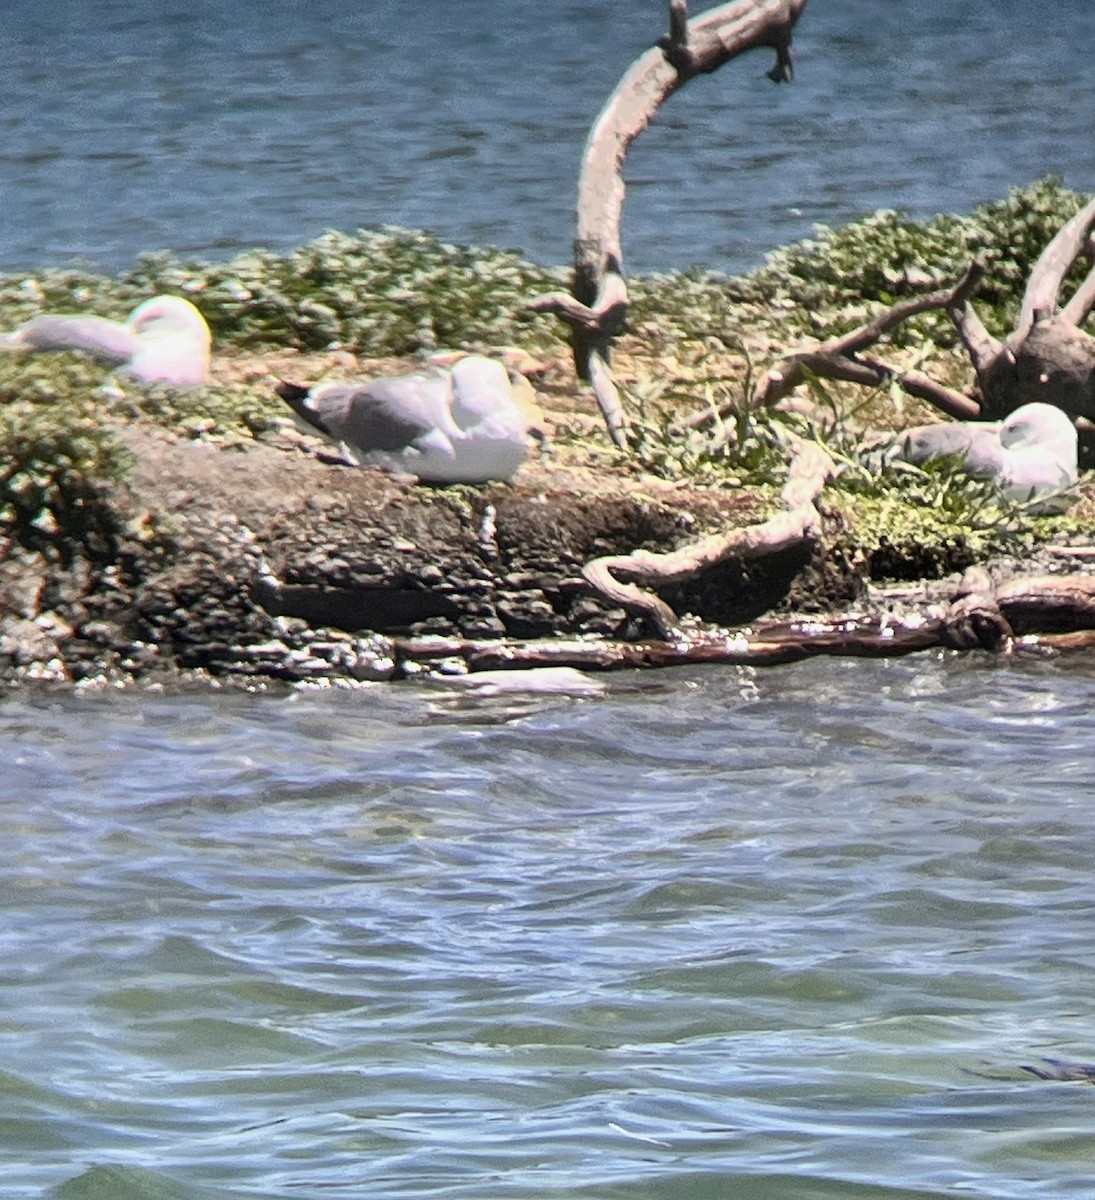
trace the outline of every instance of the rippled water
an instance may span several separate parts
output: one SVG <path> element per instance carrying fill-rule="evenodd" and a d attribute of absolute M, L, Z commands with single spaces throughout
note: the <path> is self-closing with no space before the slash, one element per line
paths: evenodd
<path fill-rule="evenodd" d="M 1093 659 L 1008 664 L 921 656 L 891 663 L 819 662 L 754 675 L 726 670 L 613 677 L 603 698 L 482 698 L 405 685 L 343 695 L 18 697 L 0 705 L 0 1154 L 3 1196 L 67 1200 L 207 1200 L 226 1197 L 661 1200 L 904 1200 L 959 1195 L 1005 1200 L 1094 1193 L 1095 1095 L 1085 1083 L 1042 1082 L 1021 1069 L 1046 1057 L 1093 1061 Z M 114 268 L 154 246 L 217 254 L 260 242 L 287 248 L 327 228 L 401 222 L 462 240 L 515 245 L 548 262 L 567 258 L 577 157 L 590 119 L 630 59 L 663 27 L 662 1 L 400 0 L 239 3 L 9 0 L 0 29 L 0 269 L 84 260 Z M 1052 170 L 1080 189 L 1095 187 L 1091 0 L 977 2 L 813 0 L 798 32 L 798 82 L 772 89 L 757 56 L 688 87 L 633 149 L 625 232 L 632 267 L 750 267 L 772 246 L 886 204 L 922 213 L 965 209 Z"/>
<path fill-rule="evenodd" d="M 228 1197 L 664 1198 L 737 1196 L 752 1199 L 1090 1196 L 1095 1188 L 1095 1094 L 1086 1083 L 1041 1082 L 1021 1069 L 1044 1058 L 1095 1059 L 1091 855 L 1095 828 L 1091 657 L 1010 664 L 920 656 L 893 662 L 816 662 L 754 675 L 726 669 L 611 677 L 604 697 L 471 697 L 413 685 L 289 696 L 10 698 L 0 705 L 0 1038 L 0 1138 L 5 1196 L 78 1200 Z"/>
<path fill-rule="evenodd" d="M 216 255 L 259 243 L 287 249 L 327 229 L 393 224 L 434 229 L 448 239 L 516 247 L 547 263 L 569 260 L 577 164 L 589 124 L 631 60 L 665 31 L 665 0 L 365 0 L 261 0 L 173 0 L 169 6 L 123 0 L 7 0 L 0 28 L 0 270 L 84 260 L 113 269 L 142 251 L 164 247 Z M 1095 8 L 1089 0 L 1057 0 L 1051 7 L 1028 0 L 811 0 L 796 35 L 797 82 L 779 89 L 764 79 L 771 55 L 757 53 L 685 88 L 631 151 L 624 245 L 633 269 L 680 267 L 696 262 L 725 271 L 747 270 L 774 246 L 809 235 L 814 222 L 838 224 L 883 206 L 925 214 L 969 209 L 1052 171 L 1080 190 L 1095 190 L 1095 143 L 1087 130 L 1095 107 Z"/>

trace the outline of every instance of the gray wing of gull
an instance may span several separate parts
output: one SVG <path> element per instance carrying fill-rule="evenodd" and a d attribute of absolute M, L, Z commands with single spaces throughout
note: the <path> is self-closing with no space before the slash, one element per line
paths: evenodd
<path fill-rule="evenodd" d="M 398 451 L 438 429 L 445 433 L 450 425 L 449 409 L 450 383 L 447 376 L 438 374 L 375 380 L 352 388 L 345 402 L 342 439 L 364 450 Z"/>
<path fill-rule="evenodd" d="M 43 315 L 33 319 L 8 337 L 8 346 L 23 347 L 38 351 L 78 351 L 117 366 L 130 360 L 136 348 L 136 338 L 126 326 L 95 316 L 57 316 Z"/>
<path fill-rule="evenodd" d="M 373 380 L 367 383 L 323 384 L 307 389 L 283 383 L 275 390 L 291 405 L 298 416 L 332 439 L 366 455 L 374 452 L 397 453 L 422 444 L 448 446 L 450 430 L 459 438 L 449 412 L 450 385 L 447 375 L 437 374 Z"/>
<path fill-rule="evenodd" d="M 1003 457 L 998 424 L 956 422 L 915 427 L 904 432 L 896 441 L 896 457 L 916 465 L 922 465 L 934 459 L 949 455 L 962 455 L 965 461 L 965 469 L 974 475 L 998 475 Z"/>

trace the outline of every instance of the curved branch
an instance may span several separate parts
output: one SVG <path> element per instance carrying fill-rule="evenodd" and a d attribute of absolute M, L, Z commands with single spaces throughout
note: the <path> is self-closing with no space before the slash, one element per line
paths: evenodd
<path fill-rule="evenodd" d="M 788 356 L 768 370 L 758 386 L 752 404 L 758 408 L 775 405 L 808 379 L 810 375 L 877 387 L 893 380 L 909 394 L 926 401 L 951 416 L 960 419 L 974 419 L 981 415 L 981 407 L 976 401 L 915 371 L 906 372 L 875 359 L 865 359 L 857 355 L 903 321 L 927 311 L 944 307 L 953 312 L 956 306 L 964 306 L 983 278 L 984 266 L 974 260 L 952 288 L 938 290 L 901 301 L 884 310 L 867 323 L 849 332 L 830 339 L 813 349 Z M 730 401 L 713 411 L 708 409 L 677 422 L 676 429 L 681 430 L 703 427 L 725 418 L 734 411 L 737 401 Z M 724 432 L 715 442 L 716 447 L 725 444 L 729 436 Z"/>
<path fill-rule="evenodd" d="M 620 581 L 617 574 L 655 586 L 668 586 L 686 581 L 730 557 L 755 558 L 776 553 L 816 539 L 820 518 L 815 502 L 834 466 L 827 453 L 818 444 L 794 437 L 789 476 L 780 497 L 784 511 L 757 525 L 708 536 L 676 551 L 661 554 L 638 550 L 628 555 L 608 556 L 593 560 L 582 569 L 586 581 L 605 598 L 647 619 L 663 639 L 680 640 L 685 637 L 675 613 L 661 598 L 631 582 Z"/>
<path fill-rule="evenodd" d="M 680 87 L 697 74 L 713 72 L 733 58 L 756 47 L 788 48 L 791 31 L 808 0 L 737 0 L 709 11 L 687 22 L 688 67 L 683 70 L 671 61 L 664 45 L 650 49 L 632 65 L 606 103 L 591 130 L 584 153 L 579 182 L 575 295 L 586 304 L 593 304 L 606 272 L 622 273 L 623 257 L 620 242 L 620 223 L 625 191 L 621 168 L 631 143 L 647 126 L 661 105 Z"/>
<path fill-rule="evenodd" d="M 621 171 L 628 149 L 669 96 L 697 74 L 713 72 L 729 60 L 755 47 L 775 48 L 778 62 L 769 76 L 778 81 L 790 79 L 790 32 L 808 0 L 735 0 L 688 21 L 686 0 L 669 0 L 670 33 L 630 66 L 592 126 L 584 151 L 579 180 L 573 292 L 577 307 L 559 303 L 557 296 L 532 302 L 541 311 L 554 311 L 570 324 L 575 364 L 580 378 L 591 381 L 614 443 L 626 448 L 626 422 L 610 374 L 611 343 L 622 327 L 628 303 L 619 233 L 625 190 Z"/>
<path fill-rule="evenodd" d="M 1088 273 L 1067 304 L 1063 306 L 1059 314 L 1062 320 L 1077 326 L 1083 323 L 1095 305 L 1095 266 Z"/>
<path fill-rule="evenodd" d="M 1036 320 L 1052 315 L 1056 311 L 1059 291 L 1066 275 L 1074 262 L 1083 253 L 1095 223 L 1095 198 L 1063 226 L 1039 257 L 1031 273 L 1024 295 L 1016 329 L 1009 339 L 1009 344 L 1015 346 L 1023 341 Z"/>

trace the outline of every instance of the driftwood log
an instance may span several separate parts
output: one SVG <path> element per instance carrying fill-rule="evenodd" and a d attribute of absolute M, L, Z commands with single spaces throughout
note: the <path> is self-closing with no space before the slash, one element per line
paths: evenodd
<path fill-rule="evenodd" d="M 1058 306 L 1064 279 L 1082 254 L 1095 261 L 1095 199 L 1065 224 L 1039 257 L 1028 280 L 1015 330 L 1001 341 L 988 333 L 970 301 L 985 274 L 983 265 L 974 261 L 954 287 L 899 302 L 856 330 L 787 357 L 768 370 L 755 392 L 753 403 L 759 408 L 777 403 L 811 376 L 860 384 L 875 388 L 894 381 L 907 393 L 929 403 L 948 416 L 959 420 L 1000 419 L 1026 403 L 1039 402 L 1055 405 L 1072 417 L 1095 421 L 1095 340 L 1079 327 L 1095 305 L 1095 264 L 1069 300 Z M 904 371 L 863 353 L 899 324 L 918 313 L 945 307 L 971 360 L 978 385 L 967 394 L 944 386 L 918 372 Z M 717 423 L 735 407 L 728 403 L 715 412 L 703 411 L 678 423 L 681 429 L 702 427 Z"/>
<path fill-rule="evenodd" d="M 1092 258 L 1092 230 L 1095 225 L 1095 199 L 1063 227 L 1039 258 L 1028 281 L 1015 330 L 1001 342 L 989 335 L 968 300 L 954 306 L 950 312 L 975 369 L 981 396 L 982 416 L 993 418 L 1004 416 L 1023 404 L 1039 401 L 1055 405 L 1074 417 L 1095 418 L 1095 340 L 1079 328 L 1095 304 L 1095 265 L 1075 292 L 1062 307 L 1057 307 L 1065 276 L 1083 253 Z"/>
<path fill-rule="evenodd" d="M 747 666 L 775 665 L 820 656 L 891 657 L 932 649 L 1053 651 L 1095 648 L 1095 575 L 1020 577 L 995 587 L 982 569 L 971 569 L 964 578 L 955 599 L 940 615 L 904 621 L 892 618 L 803 620 L 766 622 L 742 631 L 704 633 L 681 639 L 623 642 L 556 639 L 545 641 L 467 641 L 440 638 L 395 640 L 395 654 L 399 661 L 424 664 L 461 657 L 471 671 L 565 666 L 589 671 L 712 663 Z"/>
<path fill-rule="evenodd" d="M 624 325 L 628 303 L 620 231 L 625 188 L 621 172 L 627 150 L 669 96 L 695 76 L 711 72 L 750 49 L 765 47 L 776 50 L 776 64 L 768 74 L 775 82 L 791 80 L 790 33 L 808 0 L 736 0 L 689 20 L 687 0 L 669 0 L 670 33 L 630 67 L 600 113 L 587 140 L 579 180 L 573 294 L 552 293 L 532 301 L 533 309 L 556 313 L 570 326 L 577 373 L 591 383 L 612 441 L 621 448 L 627 447 L 627 421 L 610 371 L 611 344 Z"/>
<path fill-rule="evenodd" d="M 650 587 L 672 585 L 692 578 L 728 558 L 757 558 L 816 540 L 821 520 L 815 503 L 834 467 L 830 457 L 819 445 L 796 437 L 793 441 L 789 477 L 781 495 L 781 511 L 763 523 L 709 536 L 668 554 L 638 550 L 627 555 L 607 556 L 590 561 L 583 569 L 583 577 L 603 597 L 620 605 L 627 611 L 643 616 L 663 639 L 679 642 L 689 641 L 672 609 L 657 594 L 637 586 L 636 580 Z M 624 576 L 632 582 L 622 582 L 619 576 Z"/>
<path fill-rule="evenodd" d="M 974 261 L 953 287 L 898 302 L 855 330 L 786 357 L 766 372 L 752 399 L 757 407 L 774 405 L 812 377 L 846 381 L 874 388 L 892 383 L 957 420 L 996 419 L 1035 399 L 1057 405 L 1074 417 L 1095 418 L 1095 340 L 1078 328 L 1095 304 L 1095 265 L 1071 298 L 1058 308 L 1059 293 L 1074 262 L 1085 252 L 1095 263 L 1095 200 L 1063 227 L 1036 263 L 1025 292 L 1016 329 L 1003 342 L 991 337 L 970 303 L 985 271 Z M 619 229 L 625 192 L 621 171 L 628 148 L 671 94 L 695 75 L 713 71 L 749 49 L 768 46 L 777 52 L 772 80 L 791 80 L 790 34 L 807 0 L 737 0 L 689 20 L 686 0 L 669 0 L 669 34 L 631 66 L 591 128 L 580 171 L 573 294 L 553 293 L 532 301 L 532 308 L 555 313 L 569 324 L 578 375 L 591 383 L 613 442 L 627 448 L 627 423 L 610 367 L 611 344 L 624 325 L 628 302 Z M 1010 644 L 1014 631 L 1009 613 L 1016 605 L 987 589 L 987 578 L 975 577 L 957 598 L 950 619 L 897 636 L 892 628 L 871 633 L 843 624 L 800 645 L 792 634 L 752 641 L 746 654 L 736 636 L 726 646 L 708 636 L 686 635 L 675 611 L 653 590 L 691 579 L 728 558 L 752 558 L 810 544 L 821 525 L 815 502 L 834 466 L 821 447 L 795 438 L 781 512 L 756 526 L 712 535 L 666 554 L 641 551 L 593 559 L 583 570 L 584 579 L 600 596 L 643 618 L 663 641 L 656 652 L 648 642 L 635 654 L 667 660 L 783 658 L 839 645 L 848 653 L 877 643 L 878 653 L 930 644 L 995 648 Z M 897 368 L 867 352 L 904 320 L 932 309 L 947 310 L 973 363 L 978 385 L 967 394 L 942 385 L 921 372 Z M 1077 608 L 1079 583 L 1062 602 L 1054 580 L 1029 580 L 1030 602 L 1038 612 Z M 736 402 L 679 420 L 680 434 L 715 424 L 716 448 L 731 436 L 724 421 Z"/>

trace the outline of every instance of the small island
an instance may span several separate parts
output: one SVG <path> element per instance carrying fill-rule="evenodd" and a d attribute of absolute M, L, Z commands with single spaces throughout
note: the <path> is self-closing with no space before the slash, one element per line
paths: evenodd
<path fill-rule="evenodd" d="M 428 234 L 394 229 L 327 235 L 287 255 L 255 250 L 218 264 L 150 254 L 117 278 L 62 270 L 0 278 L 7 320 L 12 326 L 42 311 L 91 311 L 117 319 L 153 293 L 185 295 L 202 311 L 214 334 L 213 382 L 189 391 L 134 383 L 79 355 L 0 355 L 0 424 L 5 452 L 0 530 L 0 675 L 10 685 L 347 683 L 489 668 L 563 664 L 593 669 L 694 661 L 779 662 L 814 653 L 893 654 L 940 645 L 999 646 L 1038 632 L 1038 646 L 1087 643 L 1094 609 L 1084 579 L 1095 550 L 1095 497 L 1084 476 L 1064 512 L 1035 513 L 943 463 L 902 470 L 864 454 L 865 439 L 936 418 L 926 405 L 894 386 L 872 389 L 810 375 L 775 406 L 755 403 L 765 373 L 795 348 L 823 345 L 897 304 L 957 279 L 972 256 L 985 265 L 976 300 L 987 327 L 1000 336 L 1013 327 L 1032 265 L 1086 199 L 1047 179 L 964 215 L 919 222 L 888 211 L 773 252 L 752 275 L 732 279 L 702 270 L 631 278 L 628 328 L 615 339 L 613 371 L 631 423 L 627 450 L 610 440 L 556 322 L 528 301 L 567 283 L 568 272 L 533 265 L 514 252 L 448 245 Z M 507 484 L 426 486 L 346 465 L 320 441 L 298 432 L 272 388 L 279 377 L 319 380 L 390 374 L 458 350 L 499 354 L 529 379 L 548 418 L 550 444 Z M 755 528 L 779 515 L 794 444 L 818 446 L 838 466 L 817 498 L 817 528 L 761 555 L 731 553 L 697 572 L 655 586 L 687 636 L 666 639 L 642 612 L 590 583 L 588 565 L 637 553 L 674 554 L 706 537 Z M 959 391 L 970 386 L 970 367 L 946 314 L 929 308 L 887 332 L 886 355 Z M 985 586 L 993 590 L 1008 627 L 985 618 Z"/>

